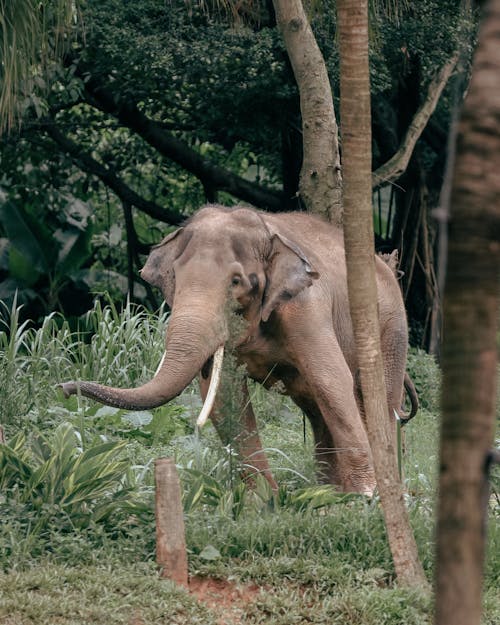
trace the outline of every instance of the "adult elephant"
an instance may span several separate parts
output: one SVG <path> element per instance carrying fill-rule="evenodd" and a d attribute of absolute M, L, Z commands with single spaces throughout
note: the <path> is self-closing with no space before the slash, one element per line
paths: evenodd
<path fill-rule="evenodd" d="M 153 249 L 142 271 L 142 278 L 161 289 L 172 310 L 166 333 L 165 356 L 154 377 L 140 388 L 118 389 L 91 382 L 68 382 L 61 385 L 66 396 L 79 392 L 106 404 L 127 409 L 150 409 L 166 403 L 183 391 L 200 371 L 202 395 L 215 396 L 208 379 L 217 377 L 212 368 L 214 353 L 218 358 L 228 337 L 226 318 L 228 295 L 246 320 L 246 329 L 236 348 L 237 358 L 245 365 L 249 376 L 270 388 L 280 381 L 286 392 L 307 415 L 312 425 L 322 479 L 330 482 L 345 491 L 371 493 L 376 485 L 370 449 L 363 421 L 363 407 L 358 381 L 356 355 L 349 311 L 343 240 L 341 232 L 319 218 L 303 213 L 269 214 L 244 207 L 228 208 L 210 204 L 199 210 L 184 226 L 169 235 Z M 391 269 L 377 257 L 376 268 L 381 336 L 389 412 L 401 410 L 407 350 L 407 321 L 399 286 Z M 236 440 L 232 441 L 241 457 L 257 471 L 264 473 L 272 486 L 276 487 L 260 442 L 251 405 L 247 401 Z M 211 417 L 223 438 L 227 436 L 215 409 Z"/>

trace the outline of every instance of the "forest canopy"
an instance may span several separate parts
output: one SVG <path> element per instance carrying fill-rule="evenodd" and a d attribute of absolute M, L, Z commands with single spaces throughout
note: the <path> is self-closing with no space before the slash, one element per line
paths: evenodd
<path fill-rule="evenodd" d="M 29 315 L 35 319 L 56 308 L 71 317 L 89 309 L 93 293 L 107 291 L 117 300 L 127 294 L 157 307 L 156 299 L 137 274 L 149 247 L 206 201 L 228 204 L 242 202 L 271 211 L 302 209 L 297 184 L 302 160 L 301 120 L 298 92 L 284 46 L 277 29 L 271 3 L 243 3 L 240 14 L 230 16 L 220 11 L 206 11 L 195 2 L 146 0 L 139 4 L 116 0 L 79 2 L 63 55 L 27 84 L 18 102 L 21 124 L 3 133 L 0 149 L 0 299 L 11 301 L 16 290 Z M 375 171 L 396 153 L 434 78 L 458 51 L 462 64 L 448 83 L 401 179 L 374 193 L 374 216 L 379 251 L 399 250 L 403 285 L 415 345 L 428 346 L 435 286 L 435 234 L 430 214 L 437 204 L 444 173 L 447 133 L 454 102 L 461 96 L 473 41 L 474 22 L 458 1 L 399 3 L 372 3 L 370 65 L 373 121 L 373 158 Z M 315 35 L 326 61 L 336 106 L 338 102 L 338 58 L 334 8 L 313 2 L 307 7 Z"/>

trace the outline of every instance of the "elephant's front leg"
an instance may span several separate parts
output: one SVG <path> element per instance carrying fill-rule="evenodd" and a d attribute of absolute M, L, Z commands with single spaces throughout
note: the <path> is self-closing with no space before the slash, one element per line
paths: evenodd
<path fill-rule="evenodd" d="M 368 437 L 356 402 L 351 373 L 333 332 L 328 330 L 319 335 L 306 331 L 295 341 L 295 347 L 300 350 L 297 354 L 300 372 L 313 402 L 317 406 L 315 420 L 312 424 L 317 446 L 317 455 L 324 453 L 331 479 L 346 492 L 373 493 L 376 483 Z M 324 449 L 327 444 L 332 446 L 331 450 Z"/>
<path fill-rule="evenodd" d="M 237 415 L 227 415 L 222 408 L 220 399 L 216 401 L 210 417 L 219 436 L 224 445 L 231 445 L 236 452 L 242 464 L 243 470 L 243 477 L 251 480 L 251 476 L 259 474 L 263 475 L 275 493 L 279 489 L 272 475 L 267 458 L 263 450 L 254 414 L 249 395 L 246 381 L 242 383 L 241 414 Z M 205 400 L 211 378 L 205 379 L 200 375 L 200 389 L 203 401 Z"/>

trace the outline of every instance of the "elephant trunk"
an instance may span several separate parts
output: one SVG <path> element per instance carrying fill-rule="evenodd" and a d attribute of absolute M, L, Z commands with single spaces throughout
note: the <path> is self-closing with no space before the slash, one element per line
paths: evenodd
<path fill-rule="evenodd" d="M 140 387 L 123 389 L 103 385 L 93 382 L 68 382 L 61 385 L 65 397 L 78 393 L 107 405 L 130 410 L 147 410 L 163 405 L 181 393 L 198 373 L 206 362 L 226 340 L 226 329 L 223 315 L 208 312 L 206 307 L 197 306 L 193 308 L 186 304 L 175 306 L 167 328 L 165 356 L 161 365 L 152 379 Z"/>

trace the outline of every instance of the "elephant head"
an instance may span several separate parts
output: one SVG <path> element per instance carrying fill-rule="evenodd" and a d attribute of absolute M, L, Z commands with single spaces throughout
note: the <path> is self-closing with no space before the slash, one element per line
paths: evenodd
<path fill-rule="evenodd" d="M 219 206 L 207 206 L 199 211 L 181 228 L 170 234 L 159 244 L 153 247 L 141 274 L 146 281 L 161 289 L 171 312 L 165 339 L 165 355 L 154 377 L 142 386 L 132 389 L 121 389 L 105 386 L 92 382 L 66 382 L 62 386 L 65 397 L 78 392 L 106 404 L 127 409 L 150 409 L 166 403 L 183 391 L 200 370 L 212 363 L 212 357 L 228 338 L 226 315 L 228 298 L 233 302 L 237 310 L 247 321 L 247 332 L 255 331 L 261 323 L 265 324 L 280 305 L 311 285 L 318 276 L 299 247 L 278 232 L 274 232 L 266 225 L 265 215 L 246 208 L 229 209 Z"/>

